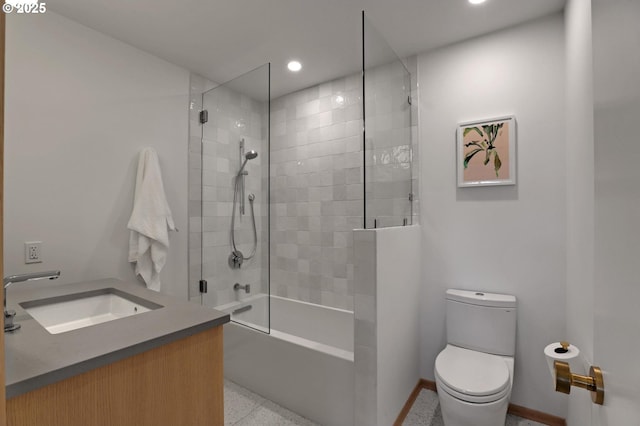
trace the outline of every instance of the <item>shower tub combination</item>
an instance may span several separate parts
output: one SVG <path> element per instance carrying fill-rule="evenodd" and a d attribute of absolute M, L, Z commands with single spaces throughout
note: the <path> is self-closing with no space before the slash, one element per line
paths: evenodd
<path fill-rule="evenodd" d="M 240 301 L 216 308 L 234 313 L 234 320 L 250 325 L 259 323 L 269 309 L 271 318 L 269 334 L 233 323 L 225 324 L 225 353 L 224 364 L 226 378 L 259 394 L 264 397 L 322 425 L 331 426 L 354 425 L 354 362 L 353 347 L 354 325 L 353 312 L 280 297 L 258 294 Z"/>
<path fill-rule="evenodd" d="M 191 181 L 198 182 L 190 187 L 190 217 L 195 219 L 193 248 L 190 252 L 190 298 L 199 297 L 202 304 L 230 313 L 233 321 L 225 326 L 225 377 L 287 408 L 325 426 L 350 426 L 355 424 L 355 414 L 379 409 L 363 396 L 363 386 L 355 396 L 354 339 L 354 313 L 268 294 L 271 289 L 285 289 L 277 294 L 299 297 L 304 283 L 311 290 L 323 289 L 340 298 L 354 297 L 347 273 L 355 261 L 348 233 L 354 228 L 395 226 L 412 223 L 414 189 L 412 159 L 411 78 L 402 61 L 397 58 L 362 15 L 363 33 L 372 52 L 364 51 L 362 67 L 366 80 L 357 72 L 273 99 L 271 92 L 271 67 L 269 63 L 205 92 L 208 83 L 197 79 L 202 89 L 198 115 L 209 110 L 216 118 L 208 121 L 196 115 L 197 108 L 191 108 L 191 122 L 202 123 L 201 146 L 194 151 Z M 358 372 L 369 378 L 370 370 L 376 372 L 375 349 L 367 346 L 358 360 Z M 295 245 L 311 245 L 311 235 L 320 229 L 322 236 L 312 244 L 321 249 L 321 269 L 311 272 L 316 250 L 299 250 Z M 210 280 L 212 291 L 201 291 L 194 283 Z M 365 99 L 373 102 L 373 108 L 364 109 Z M 366 326 L 363 331 L 376 333 L 374 326 Z M 360 332 L 357 341 L 371 339 Z M 323 210 L 325 200 L 329 202 L 329 212 Z M 350 306 L 343 298 L 339 306 Z M 242 218 L 245 203 L 249 209 Z M 366 141 L 362 131 L 368 127 Z"/>

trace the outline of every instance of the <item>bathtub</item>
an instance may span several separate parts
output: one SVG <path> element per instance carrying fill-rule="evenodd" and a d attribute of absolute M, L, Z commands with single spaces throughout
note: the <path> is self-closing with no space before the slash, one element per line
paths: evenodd
<path fill-rule="evenodd" d="M 224 372 L 226 378 L 274 402 L 322 425 L 329 426 L 352 426 L 354 422 L 353 312 L 274 296 L 270 297 L 271 330 L 270 335 L 232 322 L 224 326 Z M 270 300 L 266 295 L 258 294 L 238 302 L 215 308 L 231 312 L 244 311 L 234 315 L 234 319 L 249 323 L 255 322 L 255 318 L 263 318 Z"/>

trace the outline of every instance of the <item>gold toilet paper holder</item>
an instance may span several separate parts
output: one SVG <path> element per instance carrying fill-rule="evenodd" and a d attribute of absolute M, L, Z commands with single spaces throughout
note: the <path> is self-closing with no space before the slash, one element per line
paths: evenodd
<path fill-rule="evenodd" d="M 571 386 L 582 388 L 590 391 L 592 400 L 596 404 L 603 405 L 604 399 L 604 384 L 602 371 L 599 367 L 591 366 L 588 376 L 571 373 L 569 364 L 562 361 L 554 360 L 554 367 L 556 378 L 556 391 L 561 393 L 570 394 Z"/>

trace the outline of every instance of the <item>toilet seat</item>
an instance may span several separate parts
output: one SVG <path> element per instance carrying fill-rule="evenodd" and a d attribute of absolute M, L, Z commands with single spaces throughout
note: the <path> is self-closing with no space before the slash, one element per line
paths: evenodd
<path fill-rule="evenodd" d="M 506 362 L 498 356 L 470 350 L 452 345 L 448 345 L 438 356 L 435 363 L 435 375 L 440 388 L 454 397 L 470 403 L 486 403 L 499 400 L 510 392 L 510 374 Z"/>

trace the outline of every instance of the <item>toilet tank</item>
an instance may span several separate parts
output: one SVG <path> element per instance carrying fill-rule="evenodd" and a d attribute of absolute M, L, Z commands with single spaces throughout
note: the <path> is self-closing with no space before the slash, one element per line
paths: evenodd
<path fill-rule="evenodd" d="M 489 293 L 477 291 L 456 290 L 451 289 L 446 291 L 446 319 L 447 339 L 448 343 L 465 348 L 492 354 L 507 356 L 514 356 L 515 352 L 516 326 L 516 296 Z"/>

